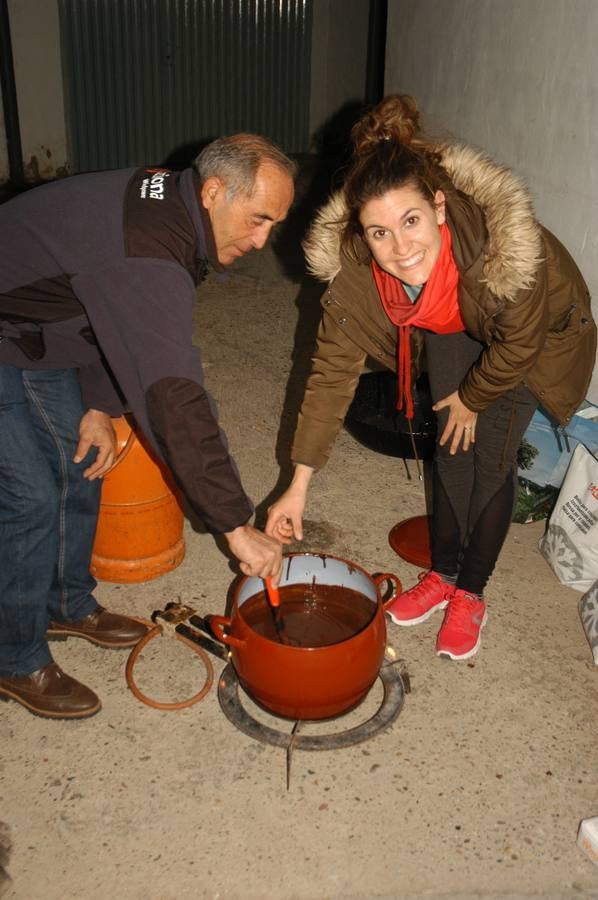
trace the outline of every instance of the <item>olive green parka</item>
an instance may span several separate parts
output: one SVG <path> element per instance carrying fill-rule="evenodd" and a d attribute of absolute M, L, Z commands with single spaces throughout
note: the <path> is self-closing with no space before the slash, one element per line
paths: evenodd
<path fill-rule="evenodd" d="M 536 221 L 528 190 L 512 172 L 494 163 L 472 148 L 446 144 L 438 146 L 447 180 L 441 186 L 446 198 L 446 220 L 451 232 L 453 253 L 459 272 L 458 303 L 467 334 L 484 344 L 482 353 L 459 387 L 460 398 L 469 409 L 480 413 L 504 392 L 524 382 L 547 413 L 560 424 L 565 426 L 586 395 L 596 356 L 596 326 L 592 317 L 589 291 L 577 266 L 562 244 Z M 341 247 L 347 212 L 343 192 L 338 192 L 318 214 L 304 245 L 309 271 L 328 286 L 322 298 L 323 311 L 316 347 L 292 449 L 292 460 L 318 469 L 326 462 L 356 389 L 358 380 L 369 356 L 390 370 L 396 370 L 397 330 L 385 314 L 372 276 L 369 253 L 364 243 L 361 262 L 350 258 Z M 412 327 L 412 358 L 421 365 L 424 333 Z"/>

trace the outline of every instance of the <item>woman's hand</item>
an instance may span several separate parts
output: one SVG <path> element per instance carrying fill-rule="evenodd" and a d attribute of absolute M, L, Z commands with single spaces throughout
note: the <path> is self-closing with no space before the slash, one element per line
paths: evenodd
<path fill-rule="evenodd" d="M 440 447 L 452 439 L 449 453 L 455 455 L 462 440 L 463 451 L 467 451 L 472 443 L 475 443 L 475 432 L 477 420 L 477 414 L 465 406 L 461 400 L 457 391 L 434 404 L 432 408 L 437 412 L 448 407 L 448 421 L 439 441 Z"/>
<path fill-rule="evenodd" d="M 94 480 L 103 476 L 112 466 L 116 457 L 116 435 L 109 415 L 101 411 L 90 409 L 85 414 L 80 421 L 79 430 L 79 440 L 73 460 L 76 464 L 85 459 L 91 447 L 96 447 L 98 451 L 94 462 L 83 472 L 83 476 L 89 480 Z"/>
<path fill-rule="evenodd" d="M 290 487 L 268 510 L 268 518 L 265 528 L 266 534 L 275 538 L 283 544 L 290 544 L 293 539 L 302 540 L 303 535 L 302 528 L 302 517 L 306 501 L 306 497 L 298 492 L 293 492 Z"/>
<path fill-rule="evenodd" d="M 290 544 L 293 539 L 302 540 L 303 536 L 302 523 L 302 518 L 307 496 L 307 489 L 314 470 L 302 464 L 297 464 L 291 485 L 277 501 L 269 507 L 268 518 L 265 529 L 266 534 L 275 538 L 283 544 Z"/>

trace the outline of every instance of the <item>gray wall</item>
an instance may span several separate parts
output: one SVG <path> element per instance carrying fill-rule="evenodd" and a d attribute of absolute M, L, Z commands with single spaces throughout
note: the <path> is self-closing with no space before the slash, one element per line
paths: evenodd
<path fill-rule="evenodd" d="M 28 179 L 51 178 L 68 170 L 67 147 L 61 65 L 57 0 L 8 0 L 25 168 Z M 313 20 L 309 130 L 311 136 L 346 103 L 352 100 L 363 101 L 365 92 L 369 0 L 313 0 Z M 2 112 L 0 103 L 0 184 L 8 179 L 8 168 Z"/>
<path fill-rule="evenodd" d="M 355 100 L 363 102 L 365 95 L 369 7 L 369 0 L 313 0 L 312 63 L 311 72 L 310 123 L 311 136 L 349 101 Z"/>
<path fill-rule="evenodd" d="M 57 0 L 9 0 L 8 5 L 25 176 L 27 180 L 49 179 L 67 173 L 67 156 L 60 51 L 58 9 Z M 5 140 L 3 119 L 0 123 L 0 183 L 9 177 Z"/>
<path fill-rule="evenodd" d="M 4 182 L 8 180 L 9 174 L 8 148 L 7 147 L 5 131 L 3 107 L 0 102 L 0 185 Z"/>
<path fill-rule="evenodd" d="M 592 293 L 594 314 L 598 318 L 598 59 L 595 45 L 598 32 L 598 0 L 389 0 L 385 91 L 414 94 L 430 130 L 451 134 L 485 149 L 494 159 L 511 166 L 528 182 L 533 194 L 538 217 L 565 244 L 581 268 Z M 588 397 L 598 404 L 598 372 L 596 368 Z"/>

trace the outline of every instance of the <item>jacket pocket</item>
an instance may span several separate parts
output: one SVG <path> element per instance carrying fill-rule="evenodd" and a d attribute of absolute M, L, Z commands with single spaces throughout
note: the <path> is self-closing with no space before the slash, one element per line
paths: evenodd
<path fill-rule="evenodd" d="M 567 310 L 562 320 L 551 330 L 557 334 L 561 334 L 565 332 L 570 325 L 573 318 L 574 313 L 577 308 L 577 304 L 571 304 Z"/>
<path fill-rule="evenodd" d="M 577 338 L 582 336 L 585 331 L 593 326 L 593 321 L 589 307 L 589 301 L 587 305 L 583 303 L 572 303 L 558 321 L 550 327 L 547 333 L 547 342 L 553 341 L 560 342 L 566 341 L 571 338 Z"/>

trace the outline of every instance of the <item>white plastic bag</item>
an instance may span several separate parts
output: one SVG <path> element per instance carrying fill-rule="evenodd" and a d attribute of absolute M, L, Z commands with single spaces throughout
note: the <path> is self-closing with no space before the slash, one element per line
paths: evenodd
<path fill-rule="evenodd" d="M 546 533 L 539 543 L 540 550 L 551 566 L 561 583 L 584 592 L 590 588 L 598 578 L 598 459 L 579 443 L 573 453 L 553 511 L 550 517 Z"/>
<path fill-rule="evenodd" d="M 598 665 L 598 579 L 586 594 L 581 598 L 580 605 L 580 611 L 583 627 L 591 647 L 595 664 Z"/>

